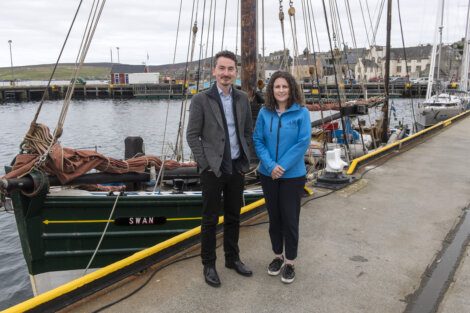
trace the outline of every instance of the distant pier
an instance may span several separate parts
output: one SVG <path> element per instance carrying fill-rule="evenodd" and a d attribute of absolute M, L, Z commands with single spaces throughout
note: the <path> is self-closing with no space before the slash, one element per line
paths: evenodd
<path fill-rule="evenodd" d="M 72 99 L 78 100 L 99 99 L 131 99 L 135 98 L 160 99 L 181 99 L 184 95 L 184 89 L 182 84 L 143 84 L 135 85 L 121 84 L 117 85 L 107 84 L 78 84 L 75 87 Z M 40 101 L 46 91 L 46 86 L 0 86 L 0 103 L 7 102 Z M 383 83 L 366 83 L 364 84 L 344 84 L 344 91 L 346 98 L 350 99 L 380 96 L 384 95 L 384 87 Z M 421 84 L 410 84 L 398 83 L 396 84 L 391 84 L 389 91 L 391 97 L 402 98 L 420 98 L 424 97 L 426 93 L 427 85 Z M 319 96 L 323 99 L 336 98 L 338 93 L 336 85 L 322 85 L 318 87 L 309 83 L 304 83 L 302 87 L 307 100 L 316 100 Z M 46 100 L 63 100 L 69 87 L 65 85 L 52 85 L 47 88 Z M 194 95 L 195 89 L 190 88 L 187 92 L 189 96 Z"/>
<path fill-rule="evenodd" d="M 165 84 L 139 85 L 123 85 L 101 84 L 80 84 L 75 86 L 72 99 L 78 100 L 99 99 L 130 99 L 134 98 L 175 99 L 183 98 L 183 87 L 180 83 L 175 85 Z M 44 92 L 47 92 L 46 97 L 47 100 L 63 100 L 68 91 L 69 86 L 61 85 L 52 85 L 47 88 L 44 86 L 0 86 L 0 103 L 5 102 L 39 101 L 42 99 Z"/>

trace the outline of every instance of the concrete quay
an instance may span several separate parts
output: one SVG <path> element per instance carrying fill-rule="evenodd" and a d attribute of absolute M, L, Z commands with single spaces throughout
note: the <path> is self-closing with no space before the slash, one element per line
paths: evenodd
<path fill-rule="evenodd" d="M 253 277 L 243 277 L 224 267 L 222 248 L 218 249 L 217 269 L 223 285 L 219 288 L 213 288 L 205 284 L 202 274 L 202 266 L 198 257 L 171 265 L 159 271 L 144 288 L 134 295 L 103 311 L 106 312 L 316 312 L 321 313 L 404 312 L 421 288 L 421 284 L 436 258 L 447 243 L 470 201 L 470 118 L 454 123 L 415 147 L 380 164 L 367 166 L 365 175 L 351 186 L 328 195 L 326 190 L 315 190 L 316 196 L 327 195 L 304 204 L 301 212 L 299 256 L 296 265 L 296 280 L 290 285 L 283 284 L 278 277 L 270 277 L 265 270 L 273 256 L 270 247 L 267 224 L 242 228 L 240 235 L 241 259 L 255 271 Z M 470 312 L 470 261 L 467 247 L 456 273 L 437 310 L 444 313 Z M 80 302 L 63 312 L 91 312 L 123 297 L 143 284 L 153 274 L 151 270 L 143 274 Z M 267 218 L 262 216 L 255 223 Z"/>

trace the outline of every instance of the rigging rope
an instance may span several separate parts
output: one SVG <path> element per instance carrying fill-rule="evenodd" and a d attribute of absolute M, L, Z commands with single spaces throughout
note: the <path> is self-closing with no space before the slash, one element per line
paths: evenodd
<path fill-rule="evenodd" d="M 165 141 L 166 139 L 167 127 L 169 112 L 169 106 L 171 98 L 173 91 L 172 87 L 173 88 L 171 76 L 170 77 L 170 82 L 169 80 L 170 88 L 167 104 L 166 111 L 164 128 L 162 144 L 162 156 L 164 153 Z M 180 5 L 178 18 L 177 33 L 176 32 L 175 46 L 173 58 L 173 66 L 175 63 L 176 53 L 178 40 L 180 24 L 181 13 L 182 9 L 182 0 L 180 0 Z M 174 77 L 176 80 L 176 74 L 175 72 Z"/>
<path fill-rule="evenodd" d="M 175 64 L 175 60 L 177 47 L 179 33 L 180 23 L 181 14 L 182 6 L 182 0 L 180 0 L 180 5 L 178 18 L 177 31 L 176 35 L 175 46 L 173 60 L 173 64 Z"/>
<path fill-rule="evenodd" d="M 399 23 L 400 27 L 403 51 L 405 61 L 406 75 L 409 79 L 408 62 L 406 52 L 404 36 L 402 23 L 401 14 L 400 4 L 400 0 L 397 0 L 398 11 L 399 19 Z M 411 97 L 411 104 L 413 119 L 413 134 L 416 130 L 416 121 L 414 108 L 413 97 Z"/>
<path fill-rule="evenodd" d="M 332 10 L 334 14 L 332 17 L 334 20 L 337 26 L 337 31 L 338 47 L 339 49 L 342 45 L 343 47 L 345 43 L 343 32 L 342 25 L 339 15 L 339 11 L 338 7 L 337 2 L 336 0 L 329 0 L 333 2 L 332 9 Z"/>
<path fill-rule="evenodd" d="M 351 34 L 353 42 L 353 46 L 356 50 L 357 46 L 356 39 L 353 22 L 349 1 L 350 0 L 346 0 L 347 15 L 349 24 L 351 30 Z"/>
<path fill-rule="evenodd" d="M 284 22 L 284 15 L 282 3 L 282 0 L 279 0 L 279 18 L 281 26 L 282 37 L 283 43 L 283 51 L 284 57 L 281 63 L 280 62 L 280 66 L 279 70 L 283 70 L 282 69 L 286 70 L 288 66 L 288 57 L 286 49 L 285 39 Z M 283 66 L 284 64 L 284 68 Z"/>
<path fill-rule="evenodd" d="M 265 60 L 265 13 L 264 0 L 262 0 L 262 49 L 263 63 L 262 61 L 263 68 L 264 70 Z"/>
<path fill-rule="evenodd" d="M 376 37 L 382 14 L 385 2 L 385 0 L 382 0 L 380 6 L 376 22 L 375 28 L 373 30 L 373 37 L 372 44 L 375 45 L 376 41 Z"/>
<path fill-rule="evenodd" d="M 364 16 L 364 12 L 362 4 L 362 0 L 359 0 L 359 2 L 361 10 L 362 17 L 365 29 L 367 41 L 369 48 L 371 44 L 370 43 L 369 34 L 367 28 L 366 21 Z"/>
<path fill-rule="evenodd" d="M 217 1 L 214 1 L 214 5 L 213 22 L 212 40 L 211 55 L 211 70 L 214 66 L 214 58 L 213 60 L 214 55 L 215 37 L 215 24 L 216 7 Z M 211 86 L 212 82 L 212 75 L 209 75 L 209 83 Z"/>
<path fill-rule="evenodd" d="M 204 58 L 204 62 L 202 72 L 202 79 L 204 82 L 205 76 L 205 71 L 207 67 L 207 58 L 209 42 L 209 37 L 211 28 L 212 14 L 212 5 L 213 1 L 211 0 L 210 2 L 209 15 L 208 28 L 206 42 L 206 48 Z"/>
<path fill-rule="evenodd" d="M 368 15 L 370 28 L 371 32 L 373 32 L 373 29 L 372 20 L 369 7 L 368 0 L 365 0 L 366 4 L 367 11 Z M 370 44 L 374 45 L 375 43 L 373 42 Z M 371 35 L 373 35 L 372 33 Z"/>
<path fill-rule="evenodd" d="M 95 7 L 90 9 L 89 22 L 91 16 L 91 22 L 89 24 L 87 21 L 87 28 L 82 39 L 82 42 L 79 53 L 78 52 L 76 63 L 77 63 L 73 77 L 73 81 L 70 88 L 68 88 L 60 116 L 59 121 L 55 130 L 54 131 L 54 140 L 60 137 L 62 133 L 63 127 L 75 85 L 80 70 L 83 65 L 86 55 L 91 44 L 92 39 L 100 18 L 103 9 L 105 4 L 106 0 L 101 1 L 101 6 L 100 5 L 100 1 L 98 0 Z"/>
<path fill-rule="evenodd" d="M 197 75 L 196 88 L 196 92 L 199 92 L 200 74 L 200 69 L 201 59 L 203 55 L 202 50 L 203 52 L 203 44 L 202 46 L 204 32 L 205 16 L 206 0 L 204 0 L 203 9 L 202 25 L 200 39 L 200 44 L 198 66 Z"/>
<path fill-rule="evenodd" d="M 311 50 L 311 45 L 309 37 L 309 30 L 307 24 L 308 23 L 306 14 L 306 7 L 305 0 L 303 0 L 301 1 L 302 9 L 302 13 L 304 25 L 305 34 L 306 44 L 306 51 L 303 52 L 306 54 L 307 60 L 308 65 L 310 65 L 309 59 L 309 55 Z"/>
<path fill-rule="evenodd" d="M 295 9 L 293 5 L 293 1 L 291 0 L 289 2 L 288 16 L 289 14 L 289 21 L 291 29 L 293 45 L 294 49 L 294 66 L 297 70 L 297 78 L 298 80 L 300 75 L 299 72 L 300 68 L 298 48 L 297 31 L 295 15 Z M 296 60 L 297 62 L 297 66 L 295 66 L 295 65 Z"/>
<path fill-rule="evenodd" d="M 40 138 L 35 137 L 42 132 L 36 128 L 38 128 L 40 124 L 35 124 L 33 130 L 28 132 L 20 148 L 24 151 L 35 145 L 34 141 L 37 139 L 40 142 L 45 139 L 48 147 L 38 159 L 34 167 L 39 168 L 44 164 L 53 146 L 62 133 L 63 127 L 77 78 L 84 61 L 89 48 L 98 23 L 103 9 L 107 0 L 103 0 L 100 7 L 100 1 L 96 1 L 96 6 L 93 4 L 91 8 L 87 24 L 80 49 L 77 58 L 79 61 L 75 68 L 72 82 L 67 90 L 66 96 L 62 108 L 57 125 L 52 136 L 50 134 L 44 135 Z M 90 17 L 93 16 L 90 22 Z"/>
<path fill-rule="evenodd" d="M 186 93 L 185 96 L 183 108 L 182 113 L 182 118 L 180 126 L 180 131 L 179 150 L 180 152 L 177 156 L 177 161 L 184 160 L 183 147 L 184 128 L 186 117 L 187 107 L 188 97 L 188 93 Z M 197 22 L 196 20 L 193 27 L 193 32 L 192 45 L 189 64 L 191 64 L 193 61 L 195 47 L 197 31 L 198 31 Z"/>
<path fill-rule="evenodd" d="M 318 34 L 315 20 L 313 10 L 313 5 L 311 4 L 311 0 L 308 0 L 307 3 L 308 3 L 310 8 L 309 13 L 309 17 L 310 15 L 310 10 L 311 12 L 311 17 L 313 24 L 315 32 L 315 36 L 317 43 L 317 51 L 321 51 L 321 47 L 319 42 L 319 38 Z M 313 44 L 313 40 L 312 38 L 312 42 Z"/>
<path fill-rule="evenodd" d="M 35 124 L 42 108 L 42 106 L 48 93 L 48 89 L 52 80 L 54 75 L 57 68 L 63 52 L 67 42 L 72 29 L 81 7 L 83 0 L 80 0 L 80 1 L 76 10 L 70 26 L 65 39 L 63 43 L 58 57 L 55 64 L 52 72 L 50 76 L 44 92 L 40 103 L 36 113 L 31 124 Z"/>
<path fill-rule="evenodd" d="M 338 100 L 338 104 L 341 112 L 342 107 L 341 100 L 342 100 L 339 87 L 338 79 L 338 75 L 335 64 L 335 59 L 332 41 L 331 39 L 328 21 L 328 18 L 326 8 L 325 0 L 322 0 L 324 14 L 327 31 L 329 42 L 331 57 L 334 63 L 333 66 L 335 81 L 337 92 Z M 346 148 L 346 149 L 345 153 L 346 157 L 348 164 L 350 160 L 351 159 L 349 145 L 346 135 L 346 125 L 345 123 L 343 114 L 341 114 L 341 120 L 343 132 L 343 136 Z"/>
<path fill-rule="evenodd" d="M 235 55 L 239 54 L 238 53 L 238 41 L 239 19 L 240 2 L 240 0 L 238 0 L 237 4 L 237 8 L 236 23 L 236 38 Z"/>
<path fill-rule="evenodd" d="M 310 14 L 310 4 L 309 0 L 305 0 L 305 7 L 307 11 L 306 17 L 307 23 L 307 29 L 306 34 L 307 32 L 310 36 L 311 47 L 313 58 L 313 63 L 314 63 L 313 67 L 309 67 L 309 71 L 310 77 L 312 84 L 312 88 L 313 86 L 314 77 L 316 81 L 316 85 L 318 89 L 317 95 L 318 99 L 318 103 L 320 106 L 320 114 L 322 121 L 322 129 L 325 124 L 323 109 L 323 104 L 321 98 L 320 91 L 319 93 L 320 84 L 317 66 L 317 62 L 316 53 L 314 46 L 314 42 L 312 26 L 312 17 Z M 323 149 L 323 157 L 325 157 L 326 149 Z M 313 102 L 313 96 L 312 99 Z"/>
<path fill-rule="evenodd" d="M 222 33 L 222 37 L 221 50 L 224 50 L 224 41 L 225 29 L 226 21 L 227 5 L 227 0 L 225 2 L 224 18 L 223 23 Z"/>
<path fill-rule="evenodd" d="M 180 114 L 179 123 L 174 153 L 177 160 L 183 159 L 183 128 L 184 126 L 183 121 L 183 117 L 185 108 L 188 97 L 187 92 L 188 86 L 188 78 L 189 60 L 191 45 L 191 36 L 195 26 L 197 32 L 196 21 L 193 27 L 193 25 L 195 6 L 196 1 L 194 0 L 193 1 L 190 28 L 188 41 L 188 45 L 185 68 L 183 84 L 183 91 L 184 97 L 181 104 L 180 110 Z"/>

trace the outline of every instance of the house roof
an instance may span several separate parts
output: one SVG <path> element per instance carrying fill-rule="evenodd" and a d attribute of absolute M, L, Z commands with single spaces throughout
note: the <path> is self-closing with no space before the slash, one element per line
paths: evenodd
<path fill-rule="evenodd" d="M 420 45 L 422 46 L 409 47 L 405 48 L 406 56 L 407 60 L 416 59 L 426 59 L 430 57 L 432 50 L 432 46 L 430 45 Z M 405 54 L 403 48 L 391 48 L 390 51 L 390 58 L 394 60 L 399 59 L 403 59 L 405 58 Z"/>
<path fill-rule="evenodd" d="M 373 61 L 368 59 L 363 58 L 361 59 L 363 66 L 364 64 L 364 67 L 374 68 L 378 68 L 379 67 L 377 63 Z"/>

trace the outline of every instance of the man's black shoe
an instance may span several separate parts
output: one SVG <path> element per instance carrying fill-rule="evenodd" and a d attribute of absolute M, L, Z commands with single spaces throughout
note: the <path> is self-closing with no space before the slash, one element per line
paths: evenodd
<path fill-rule="evenodd" d="M 239 260 L 235 260 L 237 261 L 226 261 L 225 266 L 227 267 L 225 268 L 233 269 L 239 274 L 243 276 L 248 276 L 246 277 L 252 276 L 253 272 L 243 263 Z"/>
<path fill-rule="evenodd" d="M 206 266 L 208 265 L 204 266 L 203 273 L 207 284 L 213 287 L 220 287 L 221 283 L 215 267 L 216 266 Z"/>

